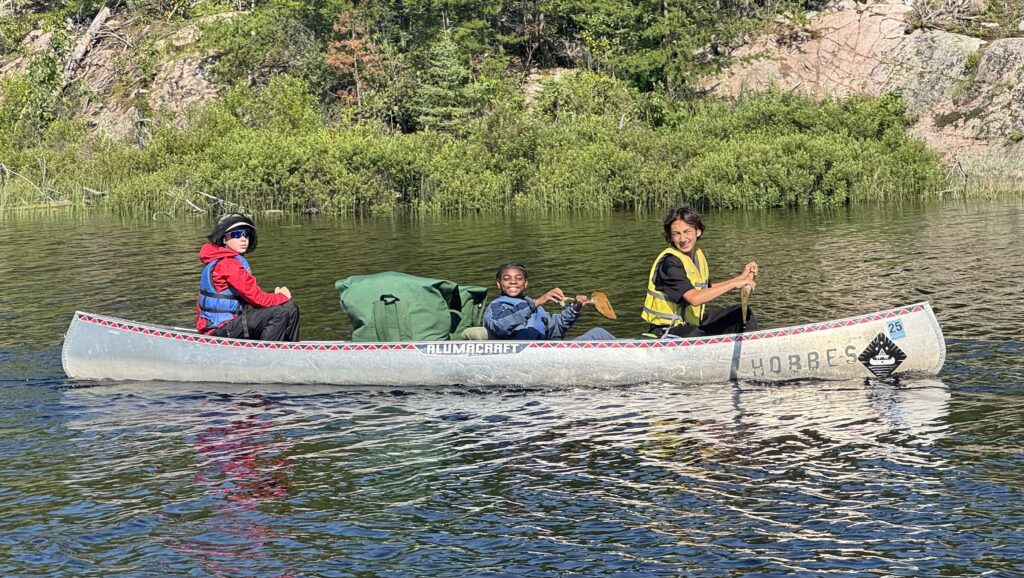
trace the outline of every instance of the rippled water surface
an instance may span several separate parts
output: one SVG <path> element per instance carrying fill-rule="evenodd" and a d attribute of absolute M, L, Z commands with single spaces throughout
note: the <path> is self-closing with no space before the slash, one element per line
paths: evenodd
<path fill-rule="evenodd" d="M 41 576 L 1024 576 L 1024 307 L 1019 300 L 1024 284 L 1024 203 L 1003 202 L 862 207 L 834 212 L 731 212 L 706 214 L 704 244 L 716 279 L 734 275 L 748 258 L 762 264 L 753 305 L 767 327 L 838 317 L 923 300 L 933 304 L 947 338 L 947 365 L 934 380 L 685 386 L 653 383 L 614 388 L 462 389 L 280 387 L 161 383 L 76 383 L 65 380 L 60 365 L 61 336 L 75 309 L 177 325 L 192 324 L 199 241 L 210 225 L 201 221 L 124 222 L 93 217 L 40 216 L 0 222 L 0 576 Z M 620 336 L 637 333 L 646 272 L 660 247 L 657 217 L 614 214 L 600 217 L 350 221 L 261 218 L 259 248 L 250 261 L 264 286 L 289 285 L 303 313 L 304 338 L 341 339 L 350 331 L 332 284 L 345 276 L 391 269 L 489 285 L 496 263 L 515 258 L 529 264 L 532 294 L 557 284 L 570 292 L 607 291 L 621 318 L 604 326 Z"/>

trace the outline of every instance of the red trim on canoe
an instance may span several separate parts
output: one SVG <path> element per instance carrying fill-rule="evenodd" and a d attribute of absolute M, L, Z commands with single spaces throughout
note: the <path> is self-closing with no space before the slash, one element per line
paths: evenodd
<path fill-rule="evenodd" d="M 587 341 L 541 341 L 526 343 L 524 347 L 549 349 L 640 348 L 684 347 L 758 340 L 827 330 L 839 327 L 846 327 L 906 315 L 924 310 L 924 305 L 919 304 L 882 313 L 874 313 L 854 318 L 774 330 L 767 330 L 735 336 L 718 336 L 672 340 L 630 340 L 609 342 Z M 163 338 L 211 345 L 276 350 L 326 351 L 379 351 L 416 350 L 416 343 L 359 343 L 347 342 L 312 344 L 285 342 L 272 342 L 229 339 L 146 327 L 103 319 L 89 314 L 79 313 L 78 320 L 115 329 Z"/>

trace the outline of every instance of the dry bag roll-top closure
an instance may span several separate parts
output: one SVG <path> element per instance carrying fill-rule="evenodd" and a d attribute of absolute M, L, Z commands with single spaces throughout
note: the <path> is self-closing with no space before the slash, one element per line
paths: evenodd
<path fill-rule="evenodd" d="M 481 325 L 487 294 L 487 287 L 468 285 L 461 286 L 453 281 L 420 277 L 398 272 L 384 272 L 370 275 L 356 275 L 337 281 L 334 288 L 339 292 L 342 307 L 348 315 L 353 327 L 352 341 L 368 342 L 426 341 L 460 339 L 465 329 Z"/>

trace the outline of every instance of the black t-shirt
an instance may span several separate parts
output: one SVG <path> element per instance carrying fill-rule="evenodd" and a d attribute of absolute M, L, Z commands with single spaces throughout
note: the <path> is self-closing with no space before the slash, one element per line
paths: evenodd
<path fill-rule="evenodd" d="M 656 268 L 654 283 L 656 289 L 664 294 L 669 301 L 686 305 L 683 295 L 694 287 L 687 276 L 681 260 L 674 255 L 668 254 L 663 257 Z"/>

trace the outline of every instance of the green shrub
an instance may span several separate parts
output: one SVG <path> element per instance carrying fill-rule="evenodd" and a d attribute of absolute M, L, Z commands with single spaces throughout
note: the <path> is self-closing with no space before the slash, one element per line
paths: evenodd
<path fill-rule="evenodd" d="M 266 84 L 276 74 L 285 73 L 303 78 L 312 83 L 328 74 L 328 69 L 323 60 L 321 41 L 310 30 L 284 10 L 264 9 L 236 15 L 232 18 L 212 20 L 203 27 L 202 47 L 217 53 L 217 58 L 211 70 L 220 83 L 230 86 L 237 84 Z"/>
<path fill-rule="evenodd" d="M 818 102 L 788 94 L 762 94 L 731 102 L 712 100 L 670 105 L 658 102 L 657 121 L 645 122 L 642 112 L 652 102 L 614 81 L 589 78 L 568 80 L 569 87 L 556 86 L 535 106 L 500 105 L 478 119 L 464 121 L 459 132 L 393 133 L 373 122 L 328 126 L 307 82 L 279 74 L 264 87 L 234 88 L 222 100 L 190 113 L 187 127 L 164 126 L 141 148 L 88 135 L 80 124 L 58 120 L 33 128 L 42 140 L 4 138 L 6 164 L 72 199 L 89 199 L 84 186 L 108 193 L 93 201 L 119 213 L 142 214 L 220 211 L 225 206 L 348 214 L 388 214 L 398 211 L 445 213 L 514 209 L 552 211 L 655 210 L 683 199 L 710 207 L 834 206 L 848 203 L 920 196 L 943 187 L 944 177 L 936 155 L 906 136 L 905 104 L 896 96 Z M 0 112 L 11 117 L 12 106 L 33 94 L 27 84 L 18 85 Z"/>

